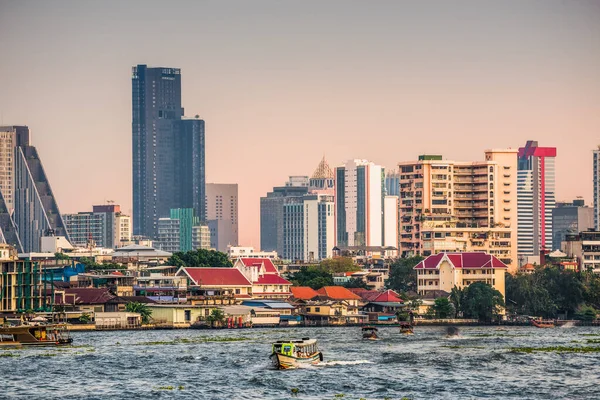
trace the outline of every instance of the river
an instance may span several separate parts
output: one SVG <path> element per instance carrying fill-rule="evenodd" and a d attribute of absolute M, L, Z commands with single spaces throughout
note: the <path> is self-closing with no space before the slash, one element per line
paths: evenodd
<path fill-rule="evenodd" d="M 179 398 L 202 399 L 399 399 L 595 399 L 600 398 L 600 351 L 600 327 L 580 327 L 541 329 L 530 327 L 461 327 L 459 337 L 446 338 L 446 327 L 416 327 L 414 336 L 403 336 L 393 327 L 380 328 L 380 341 L 362 341 L 359 327 L 225 330 L 206 331 L 184 330 L 73 332 L 74 346 L 62 348 L 31 348 L 0 350 L 0 398 L 37 399 L 162 399 Z M 318 339 L 325 358 L 321 364 L 296 370 L 280 371 L 271 369 L 269 359 L 272 340 L 309 337 Z M 576 347 L 593 350 L 588 352 L 559 352 L 555 349 L 530 353 L 510 351 L 516 347 L 558 347 L 570 350 Z"/>

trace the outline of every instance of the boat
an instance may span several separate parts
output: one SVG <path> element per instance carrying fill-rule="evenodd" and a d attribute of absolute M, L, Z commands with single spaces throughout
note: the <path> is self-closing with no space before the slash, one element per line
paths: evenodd
<path fill-rule="evenodd" d="M 362 329 L 363 339 L 373 340 L 377 340 L 378 338 L 378 333 L 377 335 L 378 330 L 376 327 L 372 326 L 363 326 Z"/>
<path fill-rule="evenodd" d="M 410 323 L 406 322 L 400 322 L 400 333 L 408 335 L 412 335 L 414 332 L 413 327 Z"/>
<path fill-rule="evenodd" d="M 532 319 L 531 321 L 534 326 L 538 328 L 552 328 L 556 326 L 554 321 L 552 320 L 546 320 L 538 319 L 540 320 Z"/>
<path fill-rule="evenodd" d="M 0 346 L 50 346 L 69 345 L 73 341 L 65 324 L 39 324 L 33 325 L 25 324 L 14 326 L 0 326 Z"/>
<path fill-rule="evenodd" d="M 318 347 L 316 339 L 303 338 L 300 340 L 283 340 L 273 343 L 272 348 L 272 353 L 270 357 L 275 368 L 278 369 L 292 369 L 297 368 L 303 364 L 305 365 L 316 364 L 323 360 L 323 356 Z"/>

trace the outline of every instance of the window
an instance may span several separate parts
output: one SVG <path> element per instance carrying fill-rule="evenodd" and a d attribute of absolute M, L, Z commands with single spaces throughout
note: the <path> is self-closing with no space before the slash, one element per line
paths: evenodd
<path fill-rule="evenodd" d="M 315 307 L 315 312 L 320 312 L 320 307 Z"/>

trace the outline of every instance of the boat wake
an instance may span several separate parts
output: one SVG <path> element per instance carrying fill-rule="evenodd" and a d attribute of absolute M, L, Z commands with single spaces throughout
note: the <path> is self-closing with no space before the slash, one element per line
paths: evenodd
<path fill-rule="evenodd" d="M 335 361 L 325 361 L 318 364 L 316 365 L 321 366 L 325 366 L 346 365 L 352 365 L 369 364 L 373 364 L 373 362 L 368 360 L 362 360 L 342 361 L 337 361 L 333 360 Z"/>
<path fill-rule="evenodd" d="M 562 328 L 573 328 L 575 326 L 574 323 L 569 321 L 570 322 L 567 322 L 560 327 Z"/>

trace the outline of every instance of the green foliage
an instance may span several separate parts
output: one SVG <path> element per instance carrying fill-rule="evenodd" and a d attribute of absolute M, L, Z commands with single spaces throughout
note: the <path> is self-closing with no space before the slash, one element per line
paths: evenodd
<path fill-rule="evenodd" d="M 360 266 L 356 265 L 350 257 L 338 257 L 322 260 L 318 267 L 321 270 L 332 274 L 334 273 L 349 272 L 361 270 Z"/>
<path fill-rule="evenodd" d="M 225 316 L 224 311 L 220 309 L 213 309 L 208 317 L 206 317 L 206 321 L 210 323 L 212 327 L 215 323 L 223 323 Z"/>
<path fill-rule="evenodd" d="M 105 263 L 97 263 L 93 258 L 87 257 L 83 257 L 78 260 L 78 262 L 84 265 L 86 272 L 93 271 L 119 270 L 123 270 L 127 269 L 127 266 L 115 263 L 103 262 Z"/>
<path fill-rule="evenodd" d="M 600 308 L 600 277 L 591 272 L 586 271 L 582 272 L 566 271 L 561 270 L 555 266 L 549 266 L 542 268 L 538 268 L 531 274 L 506 275 L 506 288 L 507 306 L 510 312 L 525 315 L 540 316 L 546 318 L 553 318 L 562 313 L 567 314 L 567 318 L 574 315 L 581 306 L 588 305 L 597 309 Z"/>
<path fill-rule="evenodd" d="M 454 286 L 451 291 L 449 300 L 454 306 L 457 316 L 462 316 L 462 310 L 464 302 L 465 291 L 461 288 Z"/>
<path fill-rule="evenodd" d="M 369 287 L 366 282 L 359 278 L 350 278 L 348 282 L 344 283 L 343 287 L 350 288 L 358 288 L 369 289 Z"/>
<path fill-rule="evenodd" d="M 587 321 L 591 321 L 595 320 L 597 315 L 597 311 L 592 307 L 590 306 L 584 305 L 579 307 L 579 308 L 575 313 L 575 314 L 574 318 L 578 320 Z"/>
<path fill-rule="evenodd" d="M 435 299 L 434 304 L 432 308 L 435 313 L 436 318 L 440 318 L 444 319 L 453 317 L 455 313 L 454 305 L 445 297 L 442 297 Z"/>
<path fill-rule="evenodd" d="M 138 313 L 141 315 L 142 323 L 144 324 L 148 324 L 150 320 L 152 312 L 152 309 L 145 304 L 137 302 L 131 302 L 126 304 L 126 308 L 125 309 L 127 312 Z"/>
<path fill-rule="evenodd" d="M 462 309 L 460 310 L 466 318 L 475 318 L 481 321 L 488 322 L 495 318 L 497 318 L 499 313 L 504 305 L 504 300 L 501 293 L 488 284 L 481 282 L 475 282 L 464 289 L 464 294 L 461 305 Z"/>
<path fill-rule="evenodd" d="M 297 272 L 291 275 L 290 278 L 291 282 L 296 286 L 308 286 L 316 290 L 321 288 L 325 286 L 329 286 L 333 285 L 333 277 L 331 273 L 322 270 L 318 267 L 314 266 L 308 267 L 303 267 Z"/>
<path fill-rule="evenodd" d="M 56 252 L 54 255 L 56 260 L 70 260 L 70 258 L 67 254 Z"/>
<path fill-rule="evenodd" d="M 180 267 L 233 267 L 232 263 L 228 258 L 227 254 L 213 250 L 199 249 L 186 252 L 175 252 L 166 262 L 165 264 Z"/>
<path fill-rule="evenodd" d="M 412 291 L 416 291 L 417 277 L 416 271 L 413 269 L 417 264 L 423 260 L 423 257 L 415 256 L 416 257 L 404 258 L 400 258 L 391 264 L 389 277 L 386 281 L 386 287 L 400 293 L 404 293 Z"/>
<path fill-rule="evenodd" d="M 79 317 L 79 321 L 85 324 L 88 324 L 91 320 L 91 318 L 90 314 L 86 313 L 81 313 L 83 314 Z"/>

